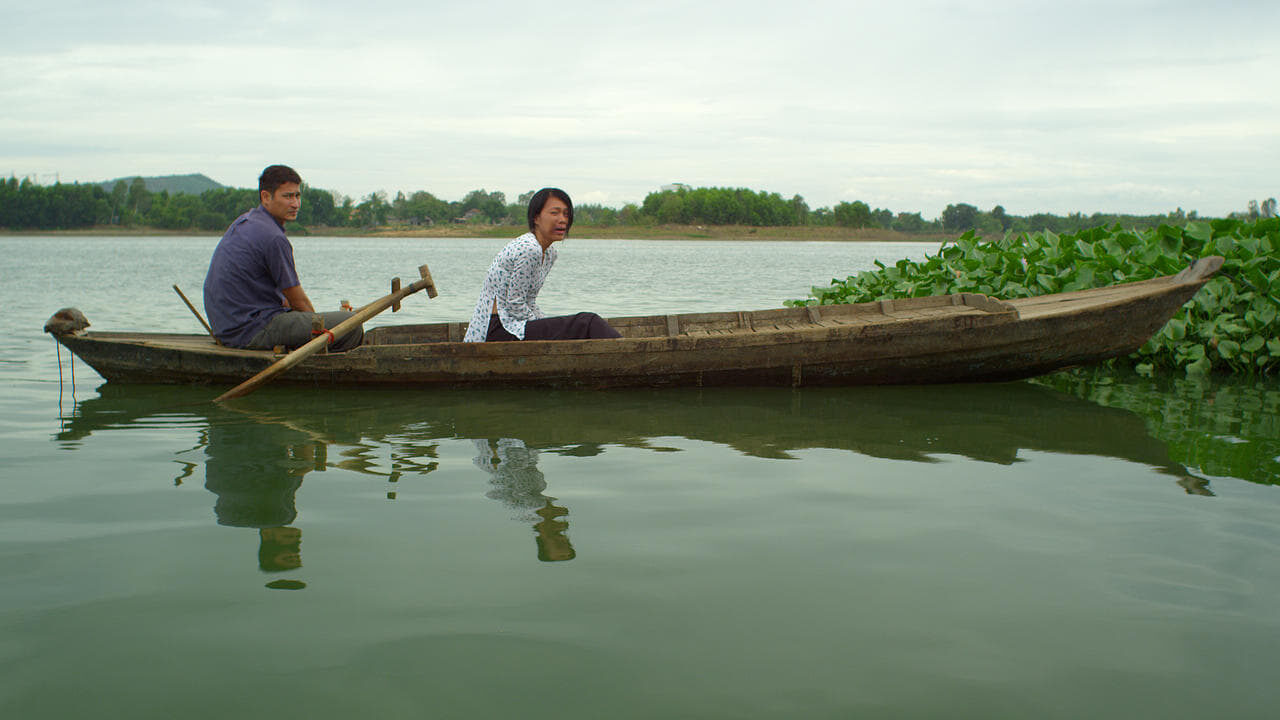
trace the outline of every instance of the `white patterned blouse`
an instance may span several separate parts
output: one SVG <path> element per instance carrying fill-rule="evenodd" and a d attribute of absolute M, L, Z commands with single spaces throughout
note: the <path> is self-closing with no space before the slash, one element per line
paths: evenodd
<path fill-rule="evenodd" d="M 491 312 L 495 302 L 502 327 L 516 337 L 524 340 L 526 321 L 545 317 L 536 304 L 536 297 L 557 257 L 557 250 L 551 246 L 544 251 L 532 232 L 519 237 L 507 244 L 496 256 L 487 272 L 470 324 L 464 338 L 465 342 L 481 342 L 486 340 Z"/>

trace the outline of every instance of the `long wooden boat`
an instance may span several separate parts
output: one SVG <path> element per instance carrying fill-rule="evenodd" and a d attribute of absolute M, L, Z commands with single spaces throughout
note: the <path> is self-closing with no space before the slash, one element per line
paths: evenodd
<path fill-rule="evenodd" d="M 970 293 L 854 304 L 760 310 L 609 318 L 621 339 L 464 343 L 465 323 L 394 325 L 368 329 L 363 345 L 346 352 L 314 355 L 274 380 L 279 384 L 464 387 L 567 387 L 916 384 L 1019 379 L 1132 353 L 1158 331 L 1222 266 L 1223 257 L 1202 258 L 1177 275 L 1101 288 L 1004 301 Z M 112 383 L 197 383 L 234 385 L 263 370 L 281 357 L 273 352 L 220 347 L 208 335 L 68 330 L 47 327 L 63 345 Z"/>

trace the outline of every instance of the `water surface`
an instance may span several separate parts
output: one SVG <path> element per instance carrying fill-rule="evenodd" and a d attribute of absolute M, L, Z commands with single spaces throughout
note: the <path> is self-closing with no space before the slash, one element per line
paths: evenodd
<path fill-rule="evenodd" d="M 888 388 L 573 391 L 313 390 L 269 386 L 233 404 L 210 403 L 223 388 L 103 385 L 86 366 L 61 363 L 39 326 L 59 306 L 79 305 L 98 329 L 200 329 L 169 286 L 176 282 L 195 300 L 214 238 L 5 238 L 0 238 L 9 312 L 0 319 L 9 342 L 0 360 L 0 711 L 7 717 L 129 716 L 494 717 L 1270 717 L 1279 698 L 1270 668 L 1280 634 L 1276 416 L 1280 391 L 1274 382 L 1195 382 L 1080 373 L 1034 383 Z M 607 315 L 771 307 L 820 283 L 933 246 L 571 240 L 541 298 L 549 313 L 593 309 Z M 465 320 L 497 241 L 297 239 L 303 284 L 321 307 L 381 296 L 388 279 L 428 261 L 442 296 L 416 297 L 376 323 Z"/>

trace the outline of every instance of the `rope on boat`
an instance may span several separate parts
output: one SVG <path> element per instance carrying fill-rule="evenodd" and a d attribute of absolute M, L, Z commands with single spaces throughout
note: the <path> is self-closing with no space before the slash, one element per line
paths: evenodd
<path fill-rule="evenodd" d="M 59 369 L 59 409 L 61 413 L 61 405 L 64 388 L 64 378 L 58 337 L 77 333 L 90 325 L 89 321 L 84 316 L 82 312 L 76 308 L 68 307 L 57 311 L 45 324 L 43 330 L 54 337 Z M 71 383 L 72 401 L 75 401 L 74 353 L 68 347 L 71 373 Z"/>
<path fill-rule="evenodd" d="M 55 350 L 58 362 L 59 374 L 59 407 L 61 405 L 64 389 L 64 374 L 61 356 L 61 345 L 55 338 Z M 70 367 L 72 397 L 74 401 L 75 389 L 74 358 L 74 353 L 69 353 L 69 359 L 68 363 Z"/>
<path fill-rule="evenodd" d="M 63 372 L 61 359 L 60 344 L 55 340 L 55 350 L 57 358 L 59 371 L 59 379 L 60 397 L 63 389 Z"/>

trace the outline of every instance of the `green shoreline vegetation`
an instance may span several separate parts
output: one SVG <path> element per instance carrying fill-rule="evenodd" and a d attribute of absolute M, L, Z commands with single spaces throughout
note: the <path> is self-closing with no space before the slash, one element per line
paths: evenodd
<path fill-rule="evenodd" d="M 759 241 L 782 242 L 915 242 L 936 244 L 954 236 L 943 233 L 912 234 L 874 228 L 788 227 L 662 225 L 640 226 L 603 226 L 576 222 L 570 237 L 605 240 L 696 240 L 746 242 Z M 457 225 L 430 227 L 386 227 L 362 229 L 346 227 L 306 226 L 290 223 L 288 230 L 292 237 L 388 238 L 398 237 L 428 240 L 444 238 L 513 238 L 527 231 L 526 225 Z M 172 230 L 155 228 L 108 225 L 76 229 L 18 230 L 0 228 L 0 236 L 64 237 L 219 237 L 223 231 L 191 229 Z"/>
<path fill-rule="evenodd" d="M 641 203 L 614 208 L 596 204 L 579 204 L 574 208 L 578 236 L 660 239 L 809 239 L 858 240 L 931 239 L 973 231 L 988 235 L 1046 230 L 1061 233 L 1119 224 L 1129 229 L 1145 229 L 1199 219 L 1196 212 L 1175 211 L 1155 216 L 1093 213 L 1011 215 L 999 204 L 987 212 L 967 203 L 949 204 L 938 219 L 925 220 L 919 212 L 895 212 L 854 200 L 812 210 L 802 196 L 738 188 L 696 188 L 680 185 L 649 193 Z M 256 189 L 222 187 L 202 176 L 139 177 L 98 184 L 56 184 L 47 186 L 13 177 L 0 181 L 0 230 L 11 232 L 70 231 L 106 234 L 201 234 L 222 232 L 239 215 L 258 204 Z M 509 203 L 503 193 L 474 190 L 458 201 L 445 201 L 426 191 L 400 192 L 391 200 L 384 192 L 371 193 L 360 202 L 304 185 L 302 208 L 291 232 L 347 236 L 469 237 L 509 236 L 512 230 L 521 230 L 530 191 Z M 1243 220 L 1276 215 L 1276 199 L 1252 203 Z M 182 189 L 209 187 L 198 193 Z"/>
<path fill-rule="evenodd" d="M 1244 375 L 1270 375 L 1280 366 L 1280 248 L 1280 217 L 1249 221 L 1233 219 L 1189 222 L 1182 226 L 1164 225 L 1148 230 L 1126 230 L 1118 225 L 1060 234 L 1049 231 L 1009 234 L 995 240 L 985 240 L 973 230 L 942 244 L 938 251 L 921 261 L 902 260 L 840 280 L 834 278 L 829 286 L 812 288 L 810 298 L 786 301 L 789 306 L 870 302 L 884 299 L 973 292 L 1004 299 L 1078 290 L 1175 274 L 1199 258 L 1218 254 L 1226 259 L 1219 273 L 1137 352 L 1112 364 L 1128 365 L 1141 374 L 1152 375 L 1158 370 L 1180 369 L 1190 376 L 1216 371 Z"/>

